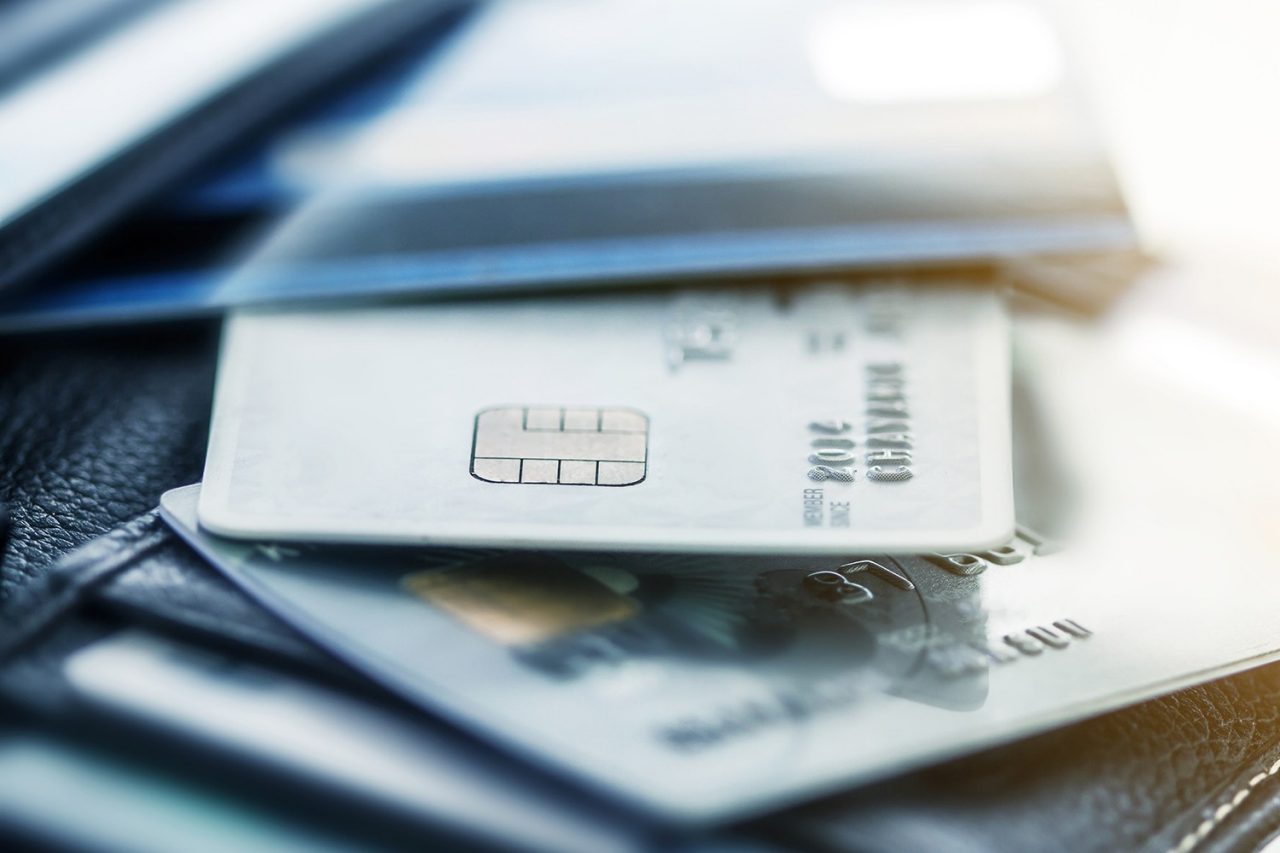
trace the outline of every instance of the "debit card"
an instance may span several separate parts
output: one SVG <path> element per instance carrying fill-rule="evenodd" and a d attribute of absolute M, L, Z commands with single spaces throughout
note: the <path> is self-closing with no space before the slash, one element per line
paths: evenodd
<path fill-rule="evenodd" d="M 1004 547 L 952 553 L 787 557 L 342 547 L 218 538 L 198 529 L 196 486 L 168 493 L 162 503 L 167 521 L 223 572 L 329 649 L 409 698 L 541 764 L 670 818 L 703 821 L 753 813 L 858 782 L 869 781 L 1276 659 L 1277 538 L 1269 521 L 1280 502 L 1273 423 L 1237 405 L 1212 372 L 1167 371 L 1178 359 L 1152 361 L 1150 345 L 1134 349 L 1144 326 L 1121 321 L 1088 331 L 1057 317 L 1022 317 L 1014 328 L 1014 403 L 1019 517 L 1027 524 Z M 1216 451 L 1228 423 L 1232 450 L 1251 465 L 1224 467 Z"/>
<path fill-rule="evenodd" d="M 831 285 L 668 292 L 335 311 L 237 313 L 225 335 L 200 515 L 202 526 L 221 535 L 299 540 L 673 551 L 836 553 L 870 549 L 900 552 L 986 547 L 1006 540 L 1013 527 L 1006 318 L 1000 297 L 988 288 L 892 282 L 860 288 Z"/>

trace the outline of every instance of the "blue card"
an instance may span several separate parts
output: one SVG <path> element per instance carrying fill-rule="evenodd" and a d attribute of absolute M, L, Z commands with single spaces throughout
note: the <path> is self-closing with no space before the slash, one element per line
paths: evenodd
<path fill-rule="evenodd" d="M 981 262 L 1005 256 L 1130 248 L 1133 231 L 1109 161 L 1081 104 L 1068 47 L 1038 4 L 1008 0 L 837 5 L 811 0 L 768 0 L 753 4 L 547 0 L 491 5 L 437 50 L 410 52 L 344 101 L 281 134 L 251 159 L 172 199 L 162 216 L 199 222 L 276 217 L 260 241 L 215 252 L 216 265 L 177 256 L 163 268 L 139 250 L 140 264 L 93 271 L 0 304 L 0 330 L 184 315 L 252 303 L 404 295 L 435 297 L 702 278 L 830 274 L 871 267 Z M 682 39 L 670 38 L 672 21 L 679 21 Z"/>

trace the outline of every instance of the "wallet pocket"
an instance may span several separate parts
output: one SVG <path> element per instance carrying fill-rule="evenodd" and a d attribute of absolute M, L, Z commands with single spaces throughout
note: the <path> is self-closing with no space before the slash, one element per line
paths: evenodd
<path fill-rule="evenodd" d="M 0 642 L 0 697 L 6 704 L 42 716 L 59 715 L 68 700 L 60 668 L 67 655 L 123 627 L 138 626 L 154 628 L 227 651 L 239 657 L 333 681 L 358 684 L 361 680 L 261 607 L 206 564 L 167 528 L 156 512 L 144 514 L 61 558 L 42 579 L 7 604 L 6 628 Z"/>

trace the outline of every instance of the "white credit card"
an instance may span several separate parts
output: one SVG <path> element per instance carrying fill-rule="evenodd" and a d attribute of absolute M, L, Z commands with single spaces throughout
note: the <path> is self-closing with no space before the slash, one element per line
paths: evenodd
<path fill-rule="evenodd" d="M 230 319 L 224 342 L 199 520 L 210 531 L 233 537 L 631 550 L 829 553 L 950 551 L 999 544 L 1013 529 L 1007 320 L 1000 297 L 989 289 L 894 282 L 863 287 L 821 284 L 337 310 L 239 312 Z"/>
<path fill-rule="evenodd" d="M 1275 440 L 1280 407 L 1257 391 L 1275 360 L 1195 320 L 1156 316 L 1151 298 L 1176 299 L 1179 282 L 1165 275 L 1117 306 L 1101 324 L 1046 311 L 1026 312 L 1015 322 L 1012 390 L 1019 531 L 1007 546 L 960 555 L 747 556 L 352 547 L 223 539 L 198 530 L 198 487 L 169 491 L 161 501 L 166 520 L 211 563 L 324 648 L 417 704 L 522 756 L 668 819 L 707 822 L 749 815 L 1070 722 L 1280 657 L 1280 525 L 1280 448 Z M 803 819 L 840 823 L 833 809 L 819 809 Z"/>

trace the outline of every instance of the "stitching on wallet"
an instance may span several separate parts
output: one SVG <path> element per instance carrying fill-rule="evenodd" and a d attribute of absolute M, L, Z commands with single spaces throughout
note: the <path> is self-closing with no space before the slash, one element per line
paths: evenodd
<path fill-rule="evenodd" d="M 1265 770 L 1251 777 L 1247 784 L 1238 790 L 1229 798 L 1224 798 L 1214 810 L 1192 830 L 1185 835 L 1176 846 L 1170 849 L 1170 853 L 1189 853 L 1232 813 L 1258 786 L 1268 779 L 1280 773 L 1280 760 L 1276 760 Z"/>

